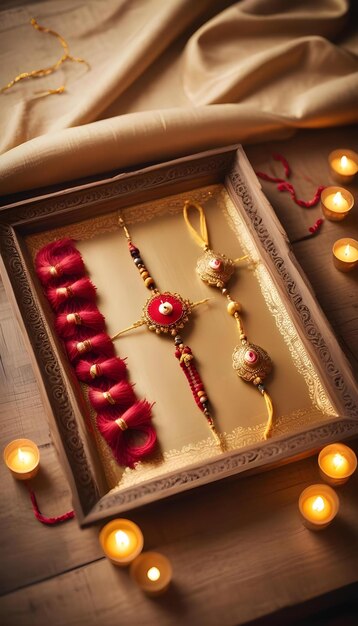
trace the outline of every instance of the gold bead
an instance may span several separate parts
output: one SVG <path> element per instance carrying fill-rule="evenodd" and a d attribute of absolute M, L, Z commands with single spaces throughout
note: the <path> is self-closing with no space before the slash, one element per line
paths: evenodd
<path fill-rule="evenodd" d="M 151 277 L 147 277 L 144 282 L 145 286 L 148 287 L 152 284 L 154 284 L 154 279 Z"/>
<path fill-rule="evenodd" d="M 145 271 L 141 273 L 141 276 L 143 280 L 147 279 L 149 277 L 149 273 L 146 271 Z"/>
<path fill-rule="evenodd" d="M 227 311 L 230 315 L 234 316 L 235 312 L 239 312 L 241 309 L 241 307 L 239 303 L 235 301 L 230 301 L 227 306 Z"/>
<path fill-rule="evenodd" d="M 204 391 L 203 390 L 199 390 L 197 394 L 200 399 L 201 396 L 205 396 L 206 395 Z"/>

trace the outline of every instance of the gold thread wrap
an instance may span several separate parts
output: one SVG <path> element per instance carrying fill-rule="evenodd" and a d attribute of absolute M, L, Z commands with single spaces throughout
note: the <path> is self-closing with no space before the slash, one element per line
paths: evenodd
<path fill-rule="evenodd" d="M 127 424 L 123 418 L 119 418 L 115 420 L 116 423 L 122 431 L 124 431 L 128 429 L 128 425 Z"/>
<path fill-rule="evenodd" d="M 75 312 L 76 313 L 72 313 L 68 314 L 66 318 L 68 323 L 75 323 L 75 325 L 80 325 L 82 324 L 82 320 L 80 314 Z"/>
<path fill-rule="evenodd" d="M 78 342 L 76 346 L 77 350 L 79 353 L 83 353 L 88 351 L 91 350 L 92 346 L 91 341 L 88 339 L 81 342 Z"/>
<path fill-rule="evenodd" d="M 57 266 L 51 266 L 49 270 L 51 276 L 56 277 L 60 276 Z"/>
<path fill-rule="evenodd" d="M 100 369 L 98 365 L 99 364 L 92 364 L 90 368 L 90 374 L 91 378 L 95 379 L 96 377 L 100 376 Z"/>
<path fill-rule="evenodd" d="M 111 395 L 110 392 L 107 391 L 102 393 L 103 397 L 107 400 L 109 404 L 114 405 L 115 405 L 115 401 Z"/>

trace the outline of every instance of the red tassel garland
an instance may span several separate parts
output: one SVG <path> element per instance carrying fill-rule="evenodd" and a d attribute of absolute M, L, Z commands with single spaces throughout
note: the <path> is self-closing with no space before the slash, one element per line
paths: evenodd
<path fill-rule="evenodd" d="M 72 283 L 68 282 L 65 286 L 49 287 L 46 293 L 48 299 L 53 309 L 58 310 L 63 304 L 78 298 L 89 301 L 95 301 L 96 297 L 96 289 L 95 287 L 88 277 L 84 277 Z"/>
<path fill-rule="evenodd" d="M 74 339 L 66 341 L 65 345 L 69 357 L 72 362 L 87 353 L 91 352 L 108 357 L 114 356 L 114 346 L 110 337 L 105 333 L 101 333 L 88 339 L 80 341 Z"/>
<path fill-rule="evenodd" d="M 127 376 L 127 369 L 125 361 L 118 357 L 113 357 L 109 359 L 99 358 L 93 361 L 85 360 L 83 359 L 79 360 L 75 367 L 76 374 L 79 380 L 88 384 L 92 384 L 95 380 L 104 378 L 118 382 Z"/>
<path fill-rule="evenodd" d="M 79 380 L 90 385 L 88 396 L 94 409 L 101 412 L 97 417 L 98 430 L 110 447 L 116 460 L 120 465 L 132 467 L 140 459 L 152 451 L 156 443 L 156 432 L 151 423 L 151 405 L 145 400 L 138 401 L 132 386 L 127 379 L 127 369 L 125 361 L 115 355 L 114 345 L 110 336 L 105 331 L 105 319 L 96 306 L 96 288 L 85 274 L 85 268 L 81 255 L 71 239 L 63 239 L 47 245 L 38 252 L 35 261 L 36 271 L 46 291 L 47 298 L 55 312 L 55 330 L 64 341 L 67 352 Z M 46 518 L 35 511 L 36 503 L 33 495 L 33 502 L 35 513 L 42 522 L 50 524 L 65 520 L 72 516 L 72 512 L 58 518 Z"/>
<path fill-rule="evenodd" d="M 97 415 L 97 425 L 98 429 L 112 450 L 114 456 L 120 465 L 131 467 L 144 456 L 151 453 L 156 443 L 156 433 L 151 423 L 151 406 L 146 400 L 141 400 L 132 405 L 127 411 L 116 418 L 109 419 L 107 415 Z M 136 438 L 133 431 L 145 437 L 144 443 L 136 443 Z"/>
<path fill-rule="evenodd" d="M 131 384 L 126 381 L 122 381 L 112 386 L 98 389 L 90 388 L 88 393 L 90 402 L 96 411 L 105 411 L 110 409 L 114 406 L 123 410 L 127 408 L 136 401 L 135 393 Z"/>
<path fill-rule="evenodd" d="M 47 245 L 38 252 L 35 259 L 35 266 L 37 274 L 44 286 L 51 284 L 56 284 L 57 279 L 67 276 L 83 277 L 85 269 L 83 261 L 79 252 L 74 246 L 70 239 L 63 239 Z"/>
<path fill-rule="evenodd" d="M 65 339 L 75 336 L 86 339 L 88 336 L 88 330 L 90 330 L 98 332 L 104 330 L 105 324 L 103 315 L 99 311 L 96 306 L 88 305 L 84 308 L 78 308 L 73 312 L 66 312 L 58 314 L 55 323 L 55 329 L 59 336 Z"/>

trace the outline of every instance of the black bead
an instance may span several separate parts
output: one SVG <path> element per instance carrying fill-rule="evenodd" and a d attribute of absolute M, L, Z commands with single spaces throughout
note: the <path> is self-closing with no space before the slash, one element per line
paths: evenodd
<path fill-rule="evenodd" d="M 130 250 L 130 253 L 132 257 L 138 257 L 140 254 L 140 252 L 138 248 L 133 248 L 135 249 Z"/>
<path fill-rule="evenodd" d="M 148 288 L 151 290 L 154 290 L 155 288 L 155 284 L 150 284 Z"/>

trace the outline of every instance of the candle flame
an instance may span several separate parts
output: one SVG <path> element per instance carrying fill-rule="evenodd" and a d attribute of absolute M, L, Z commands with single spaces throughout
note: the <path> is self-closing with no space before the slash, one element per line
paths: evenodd
<path fill-rule="evenodd" d="M 349 244 L 347 244 L 344 251 L 344 255 L 348 257 L 350 253 L 350 248 Z"/>
<path fill-rule="evenodd" d="M 343 155 L 340 160 L 340 164 L 343 169 L 347 168 L 348 162 L 347 156 Z"/>
<path fill-rule="evenodd" d="M 115 540 L 118 547 L 119 548 L 127 548 L 130 542 L 128 535 L 123 531 L 120 530 L 115 533 Z"/>
<path fill-rule="evenodd" d="M 26 456 L 27 456 L 25 452 L 20 448 L 18 450 L 18 457 L 20 462 L 24 463 L 26 460 Z"/>
<path fill-rule="evenodd" d="M 159 569 L 156 567 L 152 567 L 148 570 L 147 575 L 148 579 L 154 582 L 155 581 L 157 581 L 160 577 L 161 574 Z"/>
<path fill-rule="evenodd" d="M 343 465 L 345 459 L 344 458 L 341 454 L 337 453 L 333 456 L 333 461 L 332 459 L 333 464 L 335 467 L 337 469 Z"/>
<path fill-rule="evenodd" d="M 335 195 L 334 194 L 333 201 L 334 205 L 339 206 L 341 205 L 344 198 L 343 199 L 342 193 L 338 191 Z"/>
<path fill-rule="evenodd" d="M 315 511 L 322 512 L 325 507 L 323 498 L 320 496 L 318 496 L 314 501 L 312 505 L 312 509 Z"/>

